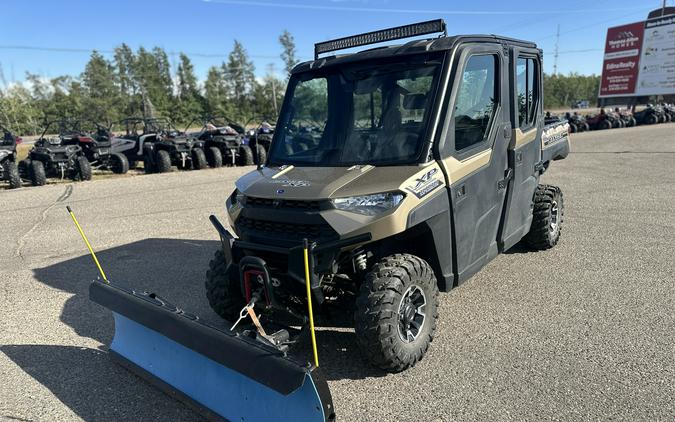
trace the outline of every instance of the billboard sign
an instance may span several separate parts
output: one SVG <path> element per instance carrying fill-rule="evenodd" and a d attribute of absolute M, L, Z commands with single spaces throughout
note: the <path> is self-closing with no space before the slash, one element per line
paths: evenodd
<path fill-rule="evenodd" d="M 675 94 L 675 15 L 651 19 L 645 22 L 639 22 L 608 29 L 606 41 L 600 90 L 599 97 L 643 96 Z"/>

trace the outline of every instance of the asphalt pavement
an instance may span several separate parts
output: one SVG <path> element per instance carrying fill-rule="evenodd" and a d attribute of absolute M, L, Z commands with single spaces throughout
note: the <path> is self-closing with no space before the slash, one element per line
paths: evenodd
<path fill-rule="evenodd" d="M 573 135 L 573 151 L 566 160 L 553 163 L 543 181 L 560 186 L 564 192 L 565 214 L 560 245 L 546 252 L 529 252 L 518 247 L 501 256 L 460 287 L 440 296 L 440 319 L 435 340 L 425 358 L 415 367 L 400 374 L 387 374 L 372 368 L 360 357 L 352 330 L 321 326 L 318 334 L 319 352 L 340 421 L 400 421 L 621 420 L 634 421 L 675 420 L 675 123 Z M 219 242 L 207 216 L 213 212 L 224 220 L 224 203 L 236 179 L 251 168 L 220 169 L 137 176 L 0 191 L 0 386 L 0 419 L 30 421 L 202 420 L 195 413 L 110 361 L 106 353 L 114 328 L 110 312 L 88 300 L 88 282 L 98 275 L 65 208 L 70 204 L 97 251 L 109 278 L 154 291 L 218 326 L 227 326 L 209 308 L 203 292 L 204 271 Z"/>

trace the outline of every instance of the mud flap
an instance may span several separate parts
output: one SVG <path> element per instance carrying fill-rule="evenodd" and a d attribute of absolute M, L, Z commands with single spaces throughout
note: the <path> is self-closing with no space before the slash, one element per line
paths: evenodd
<path fill-rule="evenodd" d="M 200 321 L 198 317 L 186 313 L 156 295 L 136 292 L 116 284 L 95 281 L 90 286 L 90 299 L 114 312 L 115 334 L 110 347 L 110 355 L 115 360 L 169 394 L 183 400 L 211 420 L 250 421 L 334 421 L 335 415 L 328 385 L 319 368 L 298 362 L 286 356 L 275 347 L 235 332 L 219 330 Z"/>

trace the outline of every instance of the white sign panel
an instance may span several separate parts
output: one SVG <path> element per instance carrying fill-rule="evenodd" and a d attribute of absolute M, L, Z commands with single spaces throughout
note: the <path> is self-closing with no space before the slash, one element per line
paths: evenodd
<path fill-rule="evenodd" d="M 645 24 L 643 43 L 641 52 L 639 73 L 635 90 L 635 95 L 660 95 L 675 94 L 675 15 L 648 20 Z"/>

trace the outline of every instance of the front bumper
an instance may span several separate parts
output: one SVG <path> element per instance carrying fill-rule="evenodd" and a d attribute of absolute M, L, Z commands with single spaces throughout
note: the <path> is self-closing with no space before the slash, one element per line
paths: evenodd
<path fill-rule="evenodd" d="M 210 220 L 220 235 L 223 251 L 228 267 L 228 271 L 232 271 L 232 266 L 238 267 L 241 284 L 242 294 L 246 297 L 247 289 L 244 284 L 246 271 L 254 271 L 261 276 L 267 296 L 268 305 L 277 308 L 284 308 L 279 304 L 274 291 L 275 277 L 281 277 L 287 281 L 290 280 L 296 287 L 305 285 L 304 252 L 303 243 L 290 247 L 283 247 L 245 241 L 237 239 L 226 229 L 215 216 L 211 215 Z M 372 237 L 370 233 L 364 233 L 353 237 L 325 242 L 319 244 L 308 239 L 308 259 L 311 289 L 314 303 L 322 304 L 324 299 L 320 286 L 320 274 L 331 268 L 343 248 L 370 241 Z M 263 257 L 271 257 L 285 261 L 286 265 L 269 265 Z"/>

